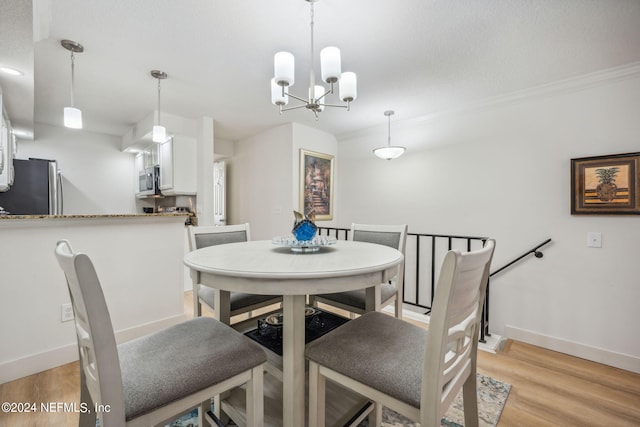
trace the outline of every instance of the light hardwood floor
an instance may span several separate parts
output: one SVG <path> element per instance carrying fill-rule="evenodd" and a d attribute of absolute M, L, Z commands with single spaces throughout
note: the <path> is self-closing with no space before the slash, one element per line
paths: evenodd
<path fill-rule="evenodd" d="M 505 348 L 496 355 L 480 351 L 478 358 L 478 372 L 511 384 L 512 388 L 498 426 L 533 426 L 537 427 L 552 426 L 640 426 L 640 375 L 515 341 L 507 341 Z M 79 368 L 76 362 L 0 385 L 0 402 L 58 402 L 72 404 L 79 401 Z M 77 425 L 78 414 L 62 410 L 57 413 L 33 413 L 11 414 L 0 412 L 0 427 L 57 427 Z M 193 309 L 191 292 L 186 292 L 184 301 L 186 315 L 193 316 Z M 206 316 L 213 314 L 205 309 Z"/>

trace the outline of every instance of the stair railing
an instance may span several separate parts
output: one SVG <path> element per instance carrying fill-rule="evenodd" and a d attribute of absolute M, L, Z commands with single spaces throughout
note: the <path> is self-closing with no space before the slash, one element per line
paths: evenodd
<path fill-rule="evenodd" d="M 542 258 L 544 255 L 539 249 L 552 241 L 553 239 L 549 238 L 506 264 L 489 274 L 489 280 L 487 284 L 487 287 L 485 303 L 483 307 L 482 321 L 480 337 L 480 342 L 486 342 L 485 336 L 491 336 L 489 329 L 489 297 L 491 277 L 492 277 L 503 271 L 531 254 L 532 254 L 537 258 Z"/>
<path fill-rule="evenodd" d="M 438 274 L 442 258 L 447 251 L 455 248 L 464 251 L 470 251 L 483 246 L 488 239 L 487 237 L 444 235 L 417 233 L 408 233 L 408 242 L 405 259 L 405 270 L 403 294 L 403 303 L 419 308 L 426 314 L 430 313 L 435 291 L 436 278 Z M 501 267 L 490 274 L 490 278 L 510 267 L 531 254 L 538 258 L 542 258 L 543 254 L 539 249 L 551 242 L 549 238 Z M 480 336 L 480 342 L 486 342 L 486 337 L 491 335 L 489 331 L 489 311 L 490 281 L 489 279 L 483 309 Z M 319 233 L 341 240 L 348 240 L 350 228 L 326 227 L 319 227 Z M 425 274 L 425 264 L 430 266 Z M 414 240 L 410 245 L 409 240 Z M 427 239 L 426 249 L 424 244 Z"/>

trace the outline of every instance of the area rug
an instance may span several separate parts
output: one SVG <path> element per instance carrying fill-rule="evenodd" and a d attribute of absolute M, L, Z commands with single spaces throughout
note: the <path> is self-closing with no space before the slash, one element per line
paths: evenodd
<path fill-rule="evenodd" d="M 511 385 L 477 373 L 478 399 L 479 426 L 483 427 L 496 426 L 500 417 L 510 391 Z M 441 427 L 464 427 L 464 417 L 462 391 L 456 397 L 441 422 Z M 385 407 L 383 409 L 383 420 L 382 427 L 416 427 L 420 425 L 393 411 Z M 366 420 L 358 427 L 368 427 L 368 423 Z"/>
<path fill-rule="evenodd" d="M 477 373 L 478 397 L 479 423 L 480 427 L 496 426 L 507 399 L 511 388 L 510 384 L 504 383 L 483 375 Z M 442 427 L 464 427 L 464 417 L 462 395 L 461 391 L 457 396 L 445 415 L 441 422 Z M 415 423 L 401 415 L 385 407 L 383 410 L 383 422 L 382 427 L 416 427 L 420 424 Z M 166 427 L 197 427 L 197 411 L 195 410 L 171 423 Z M 358 427 L 368 427 L 368 423 L 366 420 Z"/>

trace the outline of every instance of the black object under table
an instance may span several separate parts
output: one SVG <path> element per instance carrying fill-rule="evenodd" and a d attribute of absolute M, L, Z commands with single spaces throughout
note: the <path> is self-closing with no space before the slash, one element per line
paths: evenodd
<path fill-rule="evenodd" d="M 305 317 L 305 344 L 309 343 L 325 334 L 349 321 L 347 318 L 314 307 L 315 313 Z M 282 356 L 283 352 L 282 339 L 282 325 L 269 323 L 264 319 L 258 319 L 258 327 L 245 333 L 245 335 L 278 355 Z"/>

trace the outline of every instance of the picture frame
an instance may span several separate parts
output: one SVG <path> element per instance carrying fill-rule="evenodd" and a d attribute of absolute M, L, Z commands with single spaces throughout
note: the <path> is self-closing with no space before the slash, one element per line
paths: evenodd
<path fill-rule="evenodd" d="M 640 215 L 640 152 L 579 158 L 571 159 L 571 215 L 586 214 Z"/>
<path fill-rule="evenodd" d="M 300 182 L 299 186 L 300 190 L 299 205 L 300 212 L 307 214 L 313 209 L 315 209 L 315 221 L 333 220 L 333 211 L 334 207 L 333 198 L 334 172 L 334 157 L 335 156 L 302 149 L 300 151 Z"/>

